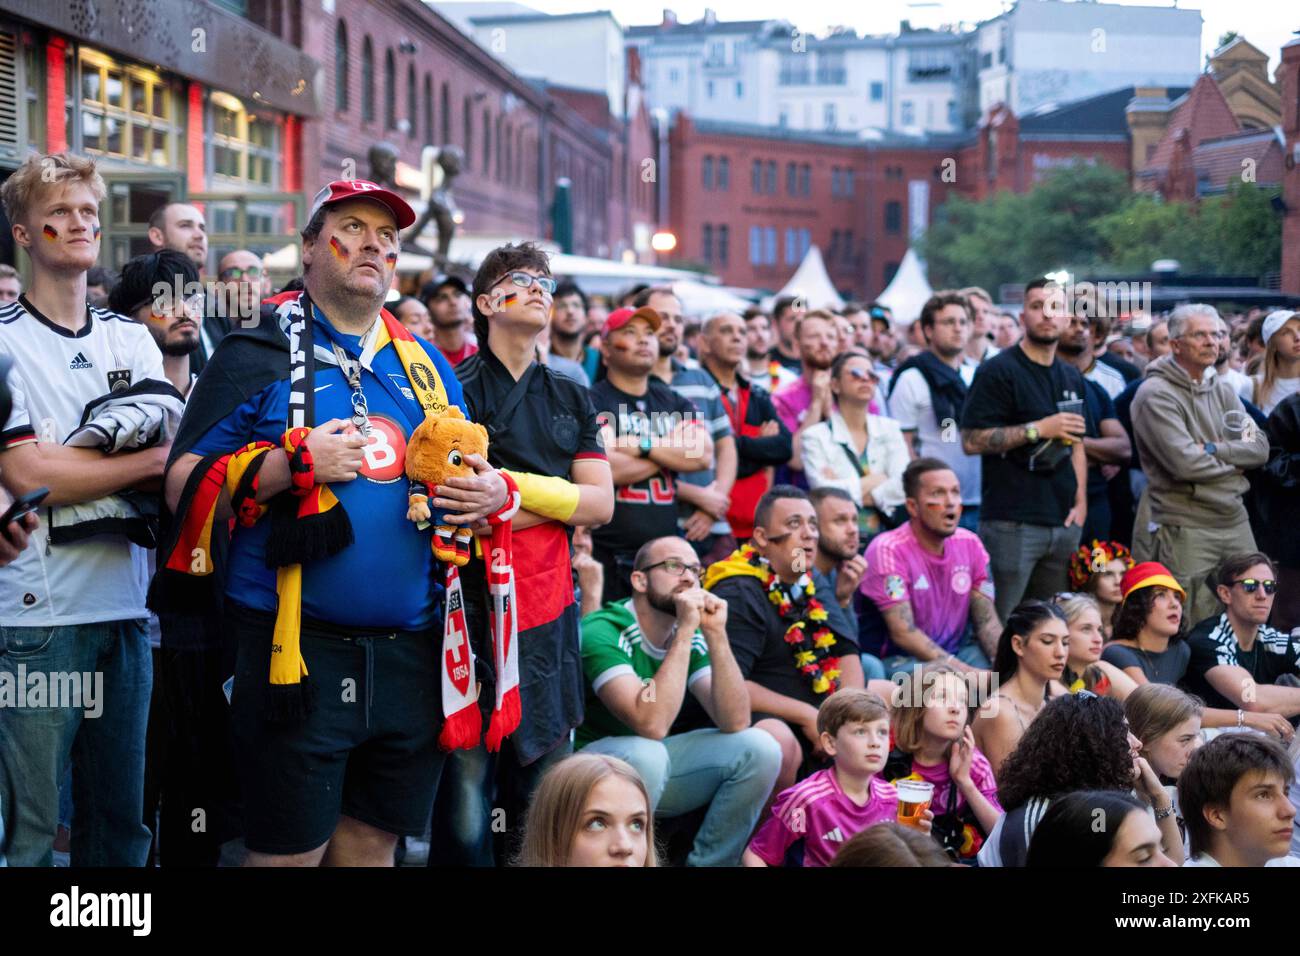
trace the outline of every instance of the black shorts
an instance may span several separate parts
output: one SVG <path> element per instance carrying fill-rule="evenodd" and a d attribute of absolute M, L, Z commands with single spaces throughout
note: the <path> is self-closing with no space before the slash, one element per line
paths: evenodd
<path fill-rule="evenodd" d="M 305 620 L 300 647 L 315 691 L 315 708 L 302 721 L 278 725 L 265 720 L 274 615 L 228 606 L 227 622 L 238 631 L 238 650 L 231 704 L 236 761 L 243 795 L 246 846 L 256 852 L 285 855 L 312 851 L 330 840 L 341 813 L 394 835 L 421 836 L 432 812 L 435 791 L 444 756 L 436 743 L 442 720 L 435 631 L 372 633 Z"/>

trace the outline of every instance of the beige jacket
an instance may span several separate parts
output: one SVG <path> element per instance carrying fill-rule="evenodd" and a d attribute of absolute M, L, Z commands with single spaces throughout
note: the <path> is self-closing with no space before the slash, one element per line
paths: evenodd
<path fill-rule="evenodd" d="M 1229 383 L 1213 375 L 1196 384 L 1170 354 L 1151 362 L 1132 403 L 1132 419 L 1135 439 L 1149 485 L 1152 519 L 1155 523 L 1195 527 L 1223 527 L 1247 521 L 1247 514 L 1241 498 L 1250 485 L 1242 472 L 1266 463 L 1269 449 L 1267 436 L 1257 428 Z M 1203 450 L 1205 442 L 1216 445 L 1213 455 Z"/>

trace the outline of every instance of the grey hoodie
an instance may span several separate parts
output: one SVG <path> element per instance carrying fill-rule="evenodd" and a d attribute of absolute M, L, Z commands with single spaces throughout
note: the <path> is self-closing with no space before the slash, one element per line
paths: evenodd
<path fill-rule="evenodd" d="M 1198 385 L 1170 354 L 1151 362 L 1131 405 L 1134 436 L 1148 481 L 1152 520 L 1157 523 L 1196 527 L 1223 527 L 1247 521 L 1242 496 L 1250 487 L 1242 472 L 1266 463 L 1269 451 L 1268 438 L 1254 423 L 1229 384 L 1217 376 L 1204 377 Z M 1208 442 L 1216 446 L 1214 454 L 1207 454 L 1202 445 Z M 1243 439 L 1242 424 L 1249 423 L 1249 440 Z"/>

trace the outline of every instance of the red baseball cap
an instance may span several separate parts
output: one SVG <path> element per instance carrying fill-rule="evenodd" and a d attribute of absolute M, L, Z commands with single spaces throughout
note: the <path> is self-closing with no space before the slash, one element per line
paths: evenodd
<path fill-rule="evenodd" d="M 621 308 L 609 313 L 601 331 L 602 337 L 606 337 L 613 332 L 625 326 L 634 319 L 645 319 L 650 325 L 652 330 L 657 332 L 663 323 L 658 311 L 647 306 L 636 309 Z"/>
<path fill-rule="evenodd" d="M 307 216 L 308 222 L 323 207 L 351 199 L 368 199 L 385 205 L 393 214 L 399 229 L 406 228 L 415 222 L 416 216 L 409 204 L 397 194 L 369 181 L 354 179 L 333 181 L 319 191 L 314 198 Z"/>

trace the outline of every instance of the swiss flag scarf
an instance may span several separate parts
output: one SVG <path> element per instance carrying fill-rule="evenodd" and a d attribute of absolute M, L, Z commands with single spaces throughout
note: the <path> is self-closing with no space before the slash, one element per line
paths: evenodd
<path fill-rule="evenodd" d="M 510 520 L 520 507 L 521 495 L 515 482 L 509 474 L 500 472 L 507 483 L 508 495 L 505 505 L 487 520 L 492 529 L 485 558 L 490 599 L 490 630 L 496 679 L 496 699 L 485 742 L 488 752 L 498 752 L 504 739 L 518 727 L 521 719 L 517 641 L 518 634 Z M 444 721 L 438 744 L 445 750 L 472 749 L 479 744 L 482 728 L 474 677 L 474 666 L 465 614 L 463 589 L 458 567 L 448 562 L 446 569 L 446 592 L 441 670 L 441 680 Z"/>

